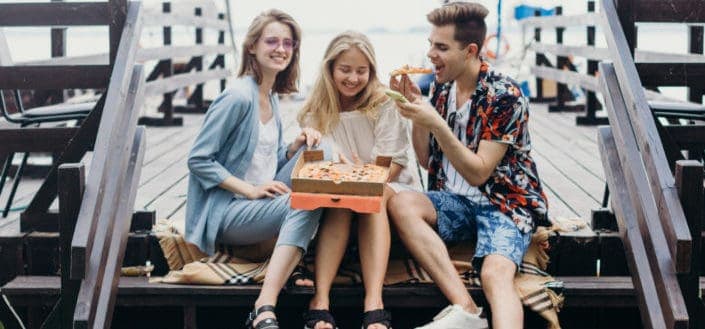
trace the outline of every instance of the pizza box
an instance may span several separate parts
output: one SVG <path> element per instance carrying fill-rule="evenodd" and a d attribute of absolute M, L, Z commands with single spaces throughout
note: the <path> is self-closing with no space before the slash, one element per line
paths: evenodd
<path fill-rule="evenodd" d="M 291 208 L 310 210 L 322 207 L 346 208 L 363 213 L 375 213 L 380 211 L 384 189 L 391 164 L 391 157 L 381 156 L 377 157 L 375 164 L 386 168 L 384 183 L 382 182 L 339 181 L 298 177 L 302 167 L 308 162 L 322 161 L 324 158 L 322 149 L 312 151 L 304 151 L 297 161 L 292 172 L 291 182 L 292 186 Z"/>

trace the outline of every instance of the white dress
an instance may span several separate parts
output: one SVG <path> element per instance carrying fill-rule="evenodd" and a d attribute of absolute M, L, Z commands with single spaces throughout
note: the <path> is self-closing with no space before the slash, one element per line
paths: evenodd
<path fill-rule="evenodd" d="M 330 133 L 323 137 L 334 146 L 334 158 L 339 152 L 352 161 L 354 153 L 364 163 L 373 163 L 378 155 L 392 157 L 392 162 L 404 167 L 396 181 L 389 183 L 390 187 L 397 192 L 404 190 L 420 190 L 420 184 L 413 170 L 416 164 L 409 137 L 409 122 L 399 114 L 394 102 L 388 101 L 381 105 L 375 118 L 359 111 L 341 112 L 339 124 Z"/>

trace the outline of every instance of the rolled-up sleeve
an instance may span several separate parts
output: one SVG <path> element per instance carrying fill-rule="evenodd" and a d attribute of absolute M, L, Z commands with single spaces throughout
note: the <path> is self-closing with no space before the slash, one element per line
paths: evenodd
<path fill-rule="evenodd" d="M 408 150 L 410 146 L 409 133 L 408 134 L 409 125 L 408 120 L 402 117 L 399 113 L 394 103 L 390 101 L 382 105 L 374 130 L 375 136 L 375 140 L 372 155 L 373 160 L 379 155 L 386 156 L 391 156 L 393 162 L 402 166 L 407 167 L 409 161 Z"/>
<path fill-rule="evenodd" d="M 232 130 L 239 126 L 244 118 L 244 110 L 246 106 L 244 98 L 238 95 L 238 93 L 231 90 L 220 95 L 211 105 L 204 119 L 203 125 L 190 151 L 188 161 L 188 167 L 204 190 L 207 190 L 216 186 L 233 174 L 227 169 L 217 160 L 217 156 L 224 147 L 227 140 Z"/>

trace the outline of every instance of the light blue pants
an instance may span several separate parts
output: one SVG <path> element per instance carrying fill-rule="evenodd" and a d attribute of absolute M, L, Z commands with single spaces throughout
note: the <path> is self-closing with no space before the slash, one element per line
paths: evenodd
<path fill-rule="evenodd" d="M 253 244 L 271 239 L 278 236 L 276 246 L 283 245 L 297 246 L 302 249 L 305 253 L 310 242 L 316 232 L 323 209 L 317 209 L 312 211 L 292 209 L 290 205 L 290 194 L 278 196 L 274 198 L 267 198 L 255 200 L 241 199 L 233 199 L 225 212 L 218 238 L 218 243 L 237 245 L 244 245 Z M 280 181 L 291 187 L 291 174 L 297 158 L 302 152 L 303 148 L 278 171 L 275 181 Z M 328 146 L 323 146 L 326 155 L 330 154 Z"/>

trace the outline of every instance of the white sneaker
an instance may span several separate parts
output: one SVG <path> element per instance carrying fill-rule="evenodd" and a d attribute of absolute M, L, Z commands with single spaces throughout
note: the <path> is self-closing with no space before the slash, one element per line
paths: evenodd
<path fill-rule="evenodd" d="M 479 314 L 472 314 L 466 311 L 459 305 L 456 304 L 454 305 L 449 305 L 434 317 L 433 321 L 421 327 L 417 327 L 416 329 L 488 329 L 489 327 L 487 319 L 479 317 Z M 483 310 L 479 307 L 480 315 Z"/>

